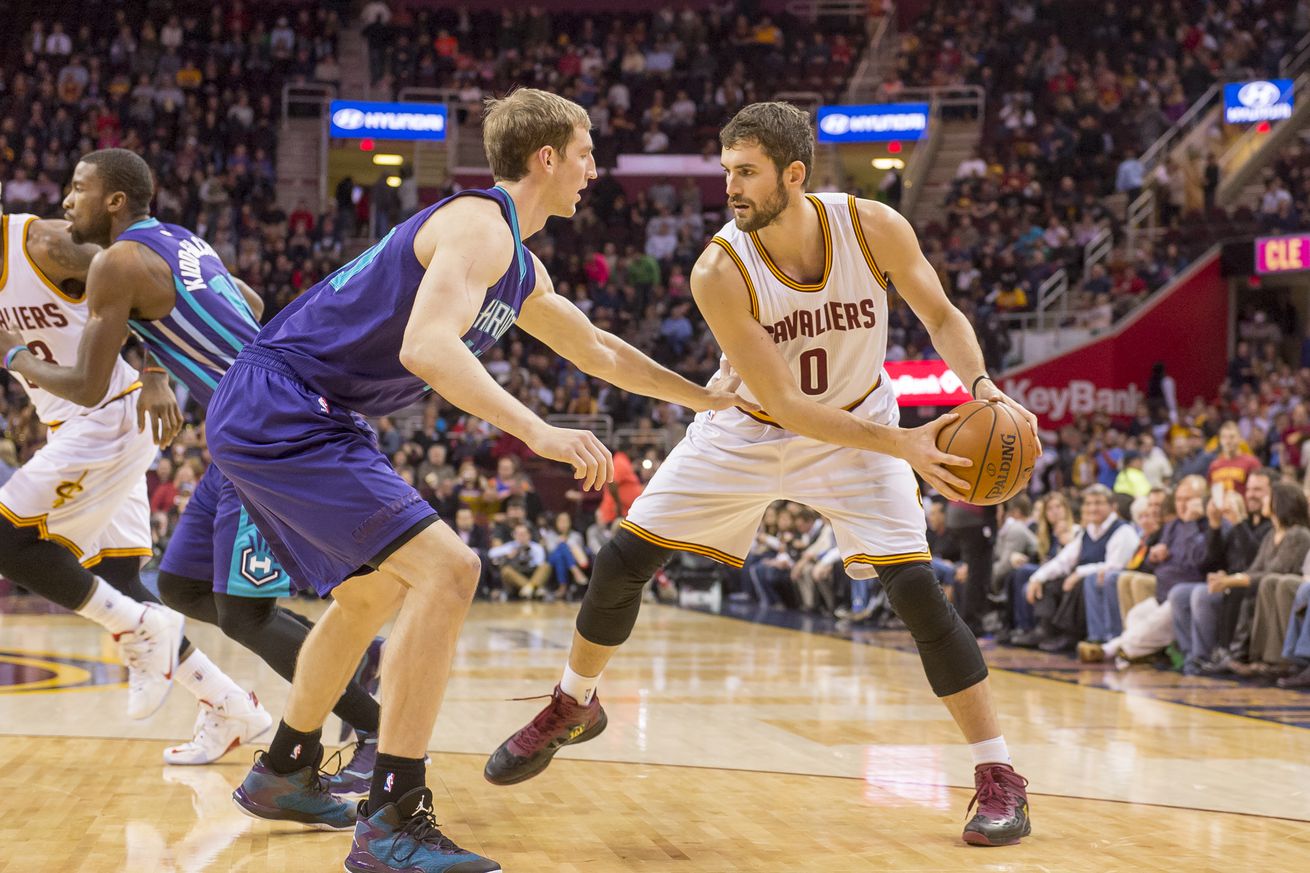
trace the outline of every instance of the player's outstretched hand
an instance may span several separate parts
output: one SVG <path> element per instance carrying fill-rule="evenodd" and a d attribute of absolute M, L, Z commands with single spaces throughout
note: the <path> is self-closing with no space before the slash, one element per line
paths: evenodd
<path fill-rule="evenodd" d="M 150 420 L 150 431 L 153 441 L 162 448 L 169 446 L 182 428 L 183 419 L 171 386 L 166 378 L 152 378 L 147 376 L 143 379 L 143 383 L 137 407 L 138 432 L 146 430 L 148 415 Z"/>
<path fill-rule="evenodd" d="M 754 412 L 760 412 L 758 405 L 743 398 L 738 393 L 742 385 L 741 377 L 725 363 L 706 387 L 703 401 L 692 408 L 697 412 L 711 410 L 715 411 L 735 407 Z"/>
<path fill-rule="evenodd" d="M 970 485 L 947 469 L 947 465 L 958 467 L 972 467 L 974 462 L 967 458 L 942 452 L 937 446 L 936 440 L 938 431 L 958 418 L 958 414 L 948 413 L 920 427 L 904 430 L 900 456 L 906 461 L 941 494 L 951 500 L 963 500 L 970 490 Z"/>
<path fill-rule="evenodd" d="M 594 434 L 588 431 L 555 427 L 546 425 L 539 436 L 528 442 L 530 448 L 538 455 L 573 466 L 575 479 L 581 480 L 583 490 L 599 490 L 614 478 L 614 467 L 611 453 Z"/>
<path fill-rule="evenodd" d="M 1038 420 L 1035 415 L 1000 390 L 989 378 L 979 384 L 975 399 L 985 401 L 1002 403 L 1008 406 L 1017 414 L 1021 415 L 1028 424 L 1032 431 L 1039 457 L 1043 451 L 1040 437 Z"/>

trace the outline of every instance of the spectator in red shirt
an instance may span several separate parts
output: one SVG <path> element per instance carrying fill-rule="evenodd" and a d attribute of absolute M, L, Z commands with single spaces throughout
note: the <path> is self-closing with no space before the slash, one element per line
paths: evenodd
<path fill-rule="evenodd" d="M 312 234 L 315 224 L 315 217 L 305 201 L 300 200 L 295 209 L 290 215 L 288 221 L 290 234 L 294 235 L 298 233 Z"/>
<path fill-rule="evenodd" d="M 1226 421 L 1221 427 L 1219 433 L 1220 452 L 1211 463 L 1208 472 L 1208 481 L 1211 486 L 1218 484 L 1222 485 L 1226 491 L 1235 492 L 1240 495 L 1245 493 L 1246 480 L 1250 473 L 1260 468 L 1262 464 L 1244 448 L 1240 432 L 1236 422 Z"/>

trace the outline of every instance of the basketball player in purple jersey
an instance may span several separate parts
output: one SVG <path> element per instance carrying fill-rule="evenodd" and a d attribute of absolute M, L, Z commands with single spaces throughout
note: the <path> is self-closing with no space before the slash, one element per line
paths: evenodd
<path fill-rule="evenodd" d="M 102 245 L 87 274 L 86 304 L 89 316 L 73 363 L 66 367 L 26 352 L 15 356 L 11 368 L 51 393 L 84 405 L 95 405 L 105 394 L 123 342 L 130 329 L 203 406 L 241 347 L 257 334 L 256 310 L 263 307 L 257 295 L 228 272 L 211 246 L 183 227 L 164 224 L 149 216 L 154 183 L 144 159 L 127 149 L 110 149 L 87 154 L 76 167 L 65 208 L 74 241 Z M 227 635 L 252 650 L 289 681 L 309 624 L 306 619 L 277 606 L 275 597 L 291 593 L 290 577 L 272 555 L 219 470 L 212 465 L 203 476 L 166 549 L 160 568 L 160 591 L 165 604 L 195 619 L 219 625 Z M 202 707 L 193 741 L 165 751 L 166 762 L 178 764 L 207 764 L 238 743 L 247 742 L 272 726 L 272 719 L 253 697 L 216 680 L 198 692 Z M 339 701 L 336 713 L 358 730 L 362 744 L 347 771 L 354 772 L 372 760 L 379 715 L 376 701 L 357 683 Z M 322 792 L 319 803 L 334 809 L 340 804 Z M 338 785 L 343 794 L 356 786 Z"/>
<path fill-rule="evenodd" d="M 498 864 L 456 847 L 437 830 L 424 762 L 461 628 L 478 580 L 479 560 L 389 464 L 360 415 L 388 415 L 435 391 L 450 403 L 520 438 L 540 456 L 569 464 L 585 489 L 599 488 L 612 478 L 612 456 L 593 434 L 549 426 L 499 386 L 477 359 L 515 323 L 587 372 L 628 390 L 701 410 L 727 408 L 742 401 L 732 393 L 692 384 L 591 323 L 572 303 L 556 294 L 543 266 L 521 241 L 541 229 L 550 216 L 572 217 L 582 190 L 596 176 L 588 116 L 579 105 L 541 90 L 521 89 L 488 105 L 483 131 L 495 188 L 466 190 L 418 213 L 283 310 L 238 357 L 214 394 L 209 420 L 209 449 L 290 574 L 334 599 L 302 648 L 292 692 L 272 745 L 234 795 L 239 805 L 255 816 L 282 818 L 301 790 L 294 774 L 313 771 L 325 717 L 363 650 L 384 622 L 399 611 L 384 654 L 382 677 L 383 730 L 370 795 L 361 807 L 347 870 L 376 872 L 491 873 Z"/>

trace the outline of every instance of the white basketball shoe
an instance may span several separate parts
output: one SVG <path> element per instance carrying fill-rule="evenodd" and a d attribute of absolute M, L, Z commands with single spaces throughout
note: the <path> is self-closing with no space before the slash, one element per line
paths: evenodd
<path fill-rule="evenodd" d="M 250 742 L 270 729 L 273 723 L 272 717 L 260 703 L 253 692 L 238 694 L 230 694 L 216 704 L 200 701 L 195 726 L 195 735 L 191 741 L 164 749 L 163 756 L 165 763 L 173 765 L 202 765 L 214 762 L 239 745 Z"/>
<path fill-rule="evenodd" d="M 129 671 L 129 688 L 127 714 L 131 719 L 144 719 L 155 713 L 163 703 L 171 687 L 178 660 L 178 650 L 183 636 L 184 616 L 158 604 L 146 603 L 140 623 L 135 629 L 113 636 L 119 645 L 121 659 Z"/>

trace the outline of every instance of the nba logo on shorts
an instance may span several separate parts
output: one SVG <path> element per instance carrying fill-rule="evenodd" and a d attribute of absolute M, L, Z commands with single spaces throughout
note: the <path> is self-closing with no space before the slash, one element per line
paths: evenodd
<path fill-rule="evenodd" d="M 388 773 L 384 783 L 384 790 L 388 792 L 392 791 L 394 784 L 394 773 Z"/>
<path fill-rule="evenodd" d="M 319 406 L 323 414 L 330 414 L 330 408 L 328 403 L 325 397 L 319 396 L 318 400 Z"/>

